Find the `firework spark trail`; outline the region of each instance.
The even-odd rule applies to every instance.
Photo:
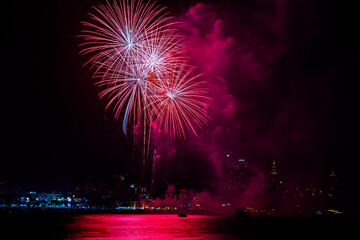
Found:
[[[102,80],[97,83],[97,86],[106,88],[99,93],[99,97],[102,98],[108,95],[109,101],[106,107],[107,108],[114,104],[115,117],[118,118],[120,117],[122,109],[126,104],[126,108],[124,120],[125,126],[129,120],[129,119],[133,118],[137,121],[141,119],[142,114],[142,110],[149,111],[152,109],[148,108],[144,108],[145,104],[149,101],[148,97],[154,95],[152,84],[148,81],[148,77],[145,73],[141,66],[137,65],[133,65],[128,67],[127,71],[123,70],[121,74],[117,74],[115,79],[115,74],[111,74],[114,76],[111,78],[107,78]]]
[[[81,44],[87,47],[81,52],[85,54],[96,53],[92,57],[86,64],[91,64],[91,68],[96,67],[94,77],[101,77],[102,81],[106,83],[108,88],[100,93],[100,98],[109,93],[119,91],[116,95],[111,98],[107,107],[117,99],[119,99],[115,106],[115,115],[118,118],[125,101],[129,101],[126,108],[123,127],[125,133],[128,116],[135,115],[141,115],[140,109],[141,102],[140,95],[148,87],[143,83],[147,77],[133,70],[135,68],[140,69],[136,65],[136,59],[140,59],[140,56],[144,55],[144,45],[154,41],[153,39],[158,39],[162,32],[166,32],[169,24],[164,23],[171,17],[166,17],[167,13],[163,13],[165,8],[155,7],[154,4],[143,4],[140,0],[136,5],[134,1],[124,1],[118,5],[115,0],[111,6],[108,2],[107,6],[101,5],[97,8],[94,7],[98,15],[90,14],[95,23],[83,22],[84,26],[90,29],[82,31],[85,43]],[[124,79],[125,84],[119,82]]]
[[[154,32],[151,37],[147,38],[149,40],[144,42],[142,54],[138,56],[135,60],[136,64],[144,66],[144,70],[149,74],[150,80],[158,80],[165,79],[168,74],[172,71],[174,66],[181,64],[187,59],[183,53],[184,52],[184,48],[181,37],[174,34],[174,30],[167,28],[169,29],[160,29]]]
[[[143,4],[140,0],[135,6],[135,1],[130,1],[124,0],[118,4],[115,0],[112,5],[108,1],[106,6],[100,5],[98,8],[94,7],[98,15],[93,14],[89,14],[94,23],[88,22],[82,22],[87,29],[82,31],[80,37],[84,38],[85,42],[79,45],[86,47],[80,52],[84,54],[94,54],[86,64],[91,64],[91,68],[96,67],[95,76],[98,71],[109,66],[113,68],[120,69],[124,67],[126,62],[132,61],[132,56],[141,55],[142,47],[146,41],[156,35],[157,31],[165,29],[170,25],[165,23],[170,19],[164,12],[165,8],[155,7],[154,4]]]
[[[208,116],[206,110],[207,105],[206,102],[211,99],[206,95],[207,91],[203,86],[204,82],[198,80],[199,75],[192,76],[195,67],[189,67],[185,62],[178,68],[173,70],[166,80],[157,88],[157,92],[154,96],[156,97],[150,101],[150,105],[153,105],[152,117],[157,119],[160,127],[163,126],[165,134],[169,134],[173,137],[181,137],[185,138],[185,129],[190,130],[197,136],[193,123],[201,127],[206,124],[208,120]]]
[[[177,35],[169,16],[164,10],[165,8],[157,7],[153,4],[144,4],[140,1],[124,0],[118,3],[114,0],[113,4],[101,5],[98,8],[94,7],[96,14],[90,14],[92,22],[83,22],[85,29],[80,36],[84,39],[82,54],[90,54],[91,58],[85,64],[95,69],[93,78],[100,78],[96,85],[103,89],[99,94],[100,98],[108,97],[108,103],[106,108],[113,107],[117,119],[124,113],[123,127],[124,133],[132,118],[134,123],[143,120],[144,128],[144,140],[146,135],[146,124],[150,126],[153,119],[159,122],[165,133],[175,137],[185,137],[185,130],[191,131],[196,135],[194,125],[201,127],[207,123],[208,118],[206,110],[207,106],[205,102],[210,99],[206,96],[207,90],[202,86],[206,83],[198,80],[199,75],[194,74],[195,68],[188,66],[182,37]]]

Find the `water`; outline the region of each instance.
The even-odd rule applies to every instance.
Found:
[[[13,213],[0,214],[0,239],[47,239],[66,240],[96,239],[100,240],[143,239],[184,239],[229,240],[238,239],[242,240],[263,239],[292,239],[353,239],[352,236],[359,236],[358,227],[358,217],[255,217],[240,219],[233,216],[223,217],[219,216],[189,215],[181,218],[176,215],[126,214],[87,214],[65,213],[33,212],[23,212]]]
[[[237,234],[239,229],[235,226],[231,224],[229,225],[224,223],[234,220],[222,217],[195,215],[190,215],[187,217],[179,217],[176,215],[84,215],[75,217],[75,221],[67,226],[72,233],[67,236],[67,239],[75,240],[76,239],[104,239],[108,240],[133,239],[164,239],[168,240],[177,239],[202,239],[206,240],[229,239],[239,239]]]

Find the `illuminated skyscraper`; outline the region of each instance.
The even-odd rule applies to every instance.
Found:
[[[248,175],[247,162],[245,159],[236,157],[235,154],[229,153],[225,153],[225,170],[226,180],[228,191],[232,193],[230,194],[235,194],[240,192],[244,190],[245,189],[247,185]]]
[[[330,171],[329,180],[329,187],[328,194],[330,202],[330,207],[332,208],[336,208],[336,196],[337,190],[339,186],[339,183],[338,178],[335,171],[333,170]]]
[[[282,183],[283,182],[279,180],[279,174],[276,160],[275,159],[272,161],[271,172],[271,177],[269,189],[269,193],[268,206],[269,210],[273,212],[277,212],[279,209],[281,198],[281,192],[282,192],[280,188]]]
[[[271,182],[272,184],[276,184],[277,182],[277,168],[275,159],[274,158],[272,165],[271,178]]]

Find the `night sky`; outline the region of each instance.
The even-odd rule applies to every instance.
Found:
[[[354,204],[359,201],[358,180],[359,163],[358,142],[358,93],[359,39],[356,35],[359,19],[354,6],[341,6],[334,1],[247,1],[206,1],[158,1],[168,8],[180,23],[179,30],[188,43],[192,63],[198,66],[208,84],[213,101],[210,113],[211,120],[207,128],[199,131],[199,137],[189,136],[187,140],[164,144],[159,140],[158,151],[177,149],[177,158],[182,160],[181,166],[173,167],[170,163],[168,173],[175,183],[200,190],[215,187],[219,161],[224,151],[231,151],[247,159],[251,168],[268,174],[272,160],[277,159],[284,178],[291,184],[327,185],[329,170],[336,169],[341,183],[341,193],[343,204]],[[113,118],[112,111],[105,111],[106,100],[98,100],[98,90],[93,84],[92,73],[87,66],[83,67],[88,58],[79,54],[81,39],[77,37],[82,29],[80,21],[87,20],[91,6],[100,4],[106,1],[65,1],[13,2],[2,7],[3,11],[1,46],[2,65],[1,78],[1,100],[2,119],[0,180],[5,179],[14,187],[47,191],[71,189],[74,185],[92,178],[100,178],[116,173],[118,168],[122,168],[129,157],[126,138],[118,130],[118,141],[114,144],[98,126],[104,117]]]

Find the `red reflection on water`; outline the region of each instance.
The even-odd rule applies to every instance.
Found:
[[[181,218],[176,215],[86,215],[76,217],[76,221],[67,227],[75,232],[66,239],[104,239],[108,240],[113,239],[165,239],[169,240],[174,239],[223,239],[213,232],[212,220],[216,219],[216,217],[191,215],[185,218]]]

